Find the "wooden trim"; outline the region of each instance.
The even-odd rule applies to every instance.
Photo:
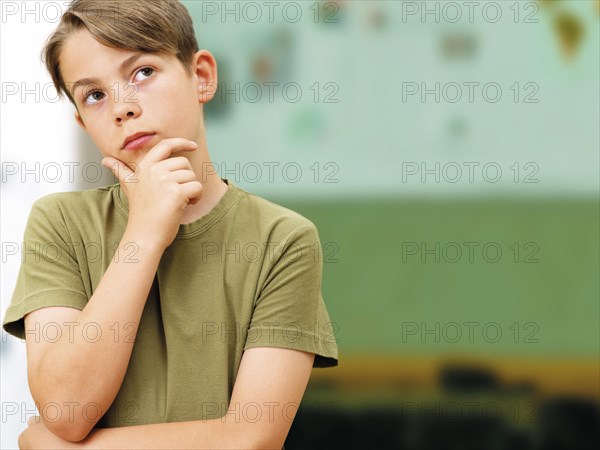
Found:
[[[553,358],[533,357],[523,357],[479,356],[475,357],[405,356],[341,355],[338,367],[313,369],[310,381],[311,385],[330,383],[336,386],[354,389],[380,387],[428,388],[439,385],[439,371],[444,363],[472,365],[490,369],[507,388],[519,384],[529,383],[540,395],[580,395],[600,399],[600,361],[595,358],[557,357]]]

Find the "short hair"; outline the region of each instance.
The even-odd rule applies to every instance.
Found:
[[[177,0],[74,0],[62,16],[57,29],[48,38],[42,50],[41,58],[51,76],[59,98],[65,93],[73,105],[77,106],[67,87],[60,71],[60,55],[65,42],[75,32],[85,27],[97,41],[112,48],[153,53],[169,53],[175,55],[189,75],[192,74],[191,59],[199,49],[195,35],[192,20],[186,7]]]

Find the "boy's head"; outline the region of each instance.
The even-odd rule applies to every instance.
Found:
[[[79,30],[85,29],[91,33],[94,39],[107,46],[125,50],[155,53],[163,52],[175,55],[190,76],[192,70],[190,63],[193,56],[199,49],[195,35],[192,20],[185,6],[176,0],[74,0],[63,15],[55,32],[49,37],[43,50],[43,60],[57,90],[59,97],[64,93],[77,108],[77,106],[68,89],[60,69],[60,55],[66,41]]]
[[[185,6],[176,0],[74,0],[63,15],[55,32],[49,37],[43,50],[43,59],[60,97],[65,93],[76,108],[75,119],[89,133],[105,156],[122,149],[120,145],[125,137],[137,132],[150,131],[157,133],[159,138],[180,137],[196,140],[202,116],[201,104],[213,98],[210,87],[216,84],[216,63],[208,50],[199,51],[191,18]],[[121,67],[122,63],[133,56],[140,57],[127,67]],[[77,83],[84,78],[84,84]]]

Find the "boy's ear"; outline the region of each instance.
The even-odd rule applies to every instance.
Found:
[[[203,49],[194,54],[192,61],[192,69],[197,79],[197,86],[198,98],[201,103],[205,103],[211,100],[214,96],[217,89],[218,81],[217,63],[213,55],[207,50]]]
[[[80,127],[84,130],[86,130],[86,127],[78,111],[75,111],[74,116],[76,121]]]

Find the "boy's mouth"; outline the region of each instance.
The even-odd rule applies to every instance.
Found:
[[[124,141],[121,150],[135,150],[141,147],[145,144],[152,139],[155,133],[151,132],[138,132],[126,138]]]

